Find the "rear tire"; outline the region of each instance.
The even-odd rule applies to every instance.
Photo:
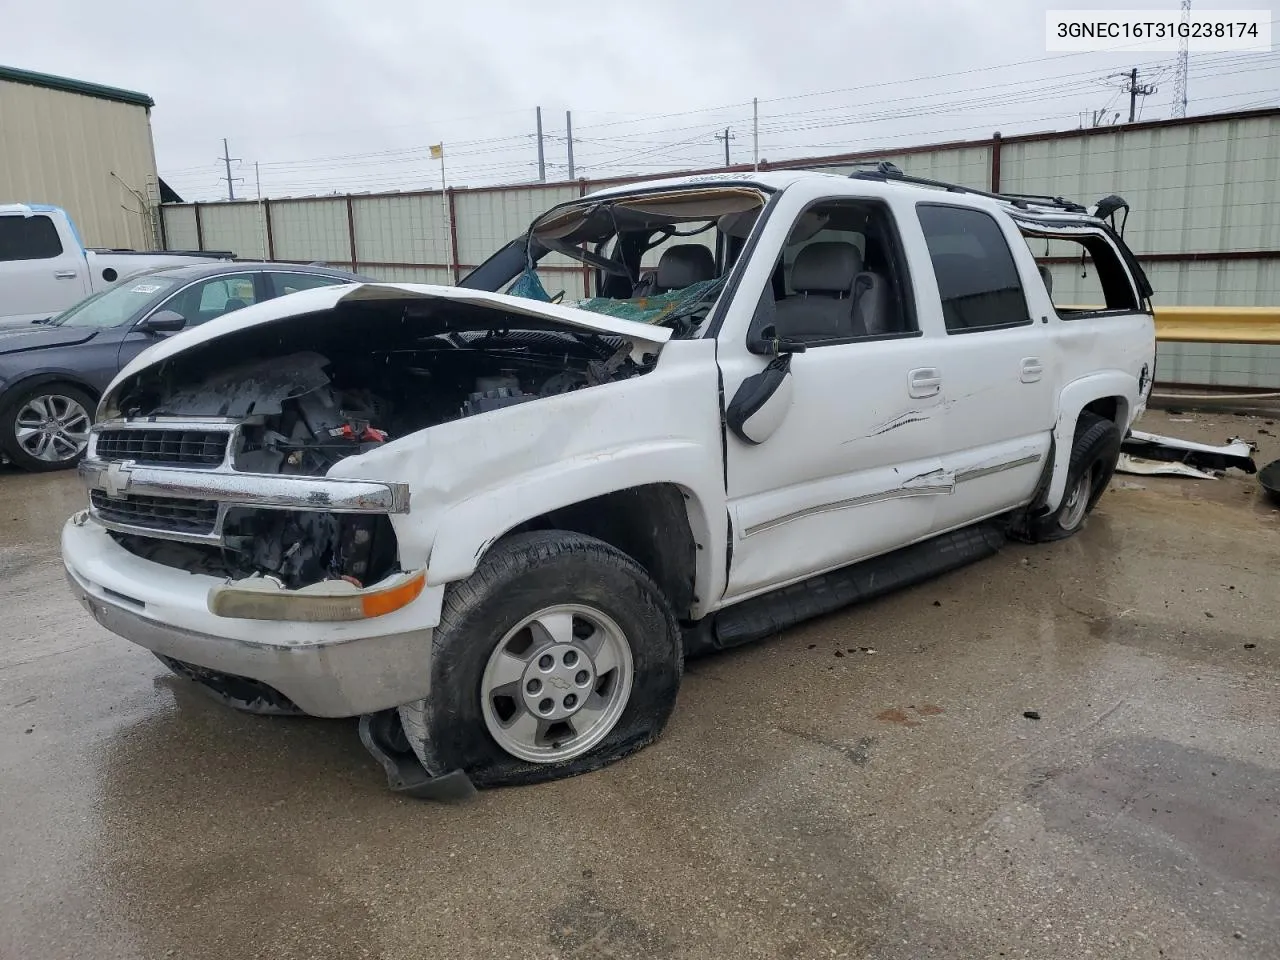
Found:
[[[650,576],[629,556],[594,538],[562,530],[517,534],[492,548],[471,577],[448,588],[433,642],[429,698],[399,707],[404,734],[428,773],[438,776],[462,769],[476,786],[525,784],[562,778],[598,769],[644,747],[661,733],[674,707],[683,668],[682,638],[670,605]]]
[[[0,448],[12,463],[28,471],[44,472],[73,468],[80,460],[86,451],[96,403],[84,390],[66,383],[48,382],[25,388],[20,386],[12,395],[0,402]]]
[[[1068,538],[1082,529],[1089,514],[1108,486],[1118,461],[1122,439],[1121,431],[1113,421],[1086,411],[1081,413],[1077,424],[1062,502],[1053,513],[1030,521],[1031,539],[1035,542],[1048,542]]]

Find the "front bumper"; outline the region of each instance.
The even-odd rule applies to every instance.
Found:
[[[338,478],[244,473],[225,468],[200,469],[146,465],[128,461],[106,461],[89,456],[78,465],[79,476],[91,492],[98,491],[112,498],[144,496],[183,501],[216,501],[216,520],[207,532],[186,533],[116,522],[102,516],[91,504],[90,513],[99,525],[121,532],[194,543],[222,544],[227,511],[233,507],[354,514],[403,514],[409,511],[409,492],[406,484]]]
[[[189,573],[135,556],[116,543],[102,526],[80,513],[63,527],[62,552],[68,580],[74,594],[103,627],[149,650],[204,667],[261,681],[280,691],[308,714],[326,717],[356,716],[390,708],[428,696],[432,631],[438,622],[444,587],[427,587],[415,601],[389,615],[364,620],[323,623],[263,621],[218,617],[208,611],[208,591],[223,582],[217,578]]]

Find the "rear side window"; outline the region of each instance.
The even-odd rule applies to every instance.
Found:
[[[288,294],[318,287],[334,285],[350,282],[345,279],[316,274],[298,273],[273,273],[269,275],[274,287],[274,296],[283,296]]]
[[[1109,312],[1133,312],[1140,308],[1131,280],[1119,253],[1113,244],[1101,235],[1087,235],[1082,237],[1060,237],[1026,236],[1027,244],[1036,260],[1043,281],[1059,316],[1066,319]]]
[[[917,212],[926,239],[938,285],[946,327],[949,333],[975,332],[1029,324],[1031,320],[1025,296],[1013,256],[997,221],[987,213],[972,209],[936,204],[919,204]]]
[[[47,216],[36,215],[31,217],[15,216],[0,216],[0,261],[9,261],[56,258],[62,254],[63,249],[52,219]]]

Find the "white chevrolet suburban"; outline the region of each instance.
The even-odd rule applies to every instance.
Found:
[[[848,177],[809,172],[730,174],[661,181],[603,191],[553,208],[455,288],[396,283],[319,288],[244,309],[168,339],[126,366],[104,394],[81,471],[91,500],[64,528],[62,547],[70,588],[104,627],[155,652],[168,667],[244,710],[361,717],[361,736],[397,788],[422,796],[456,796],[479,786],[531,782],[596,769],[657,737],[674,707],[685,657],[770,635],[795,622],[940,573],[995,551],[1007,536],[1046,542],[1077,532],[1111,476],[1123,436],[1144,406],[1155,355],[1149,284],[1114,226],[1115,197],[1091,210],[1058,198],[995,195],[915,178],[886,163]],[[1105,303],[1056,309],[1033,247],[1092,263]],[[590,277],[591,299],[553,303],[542,281],[570,268]]]
[[[212,259],[230,259],[229,252],[142,252],[85,248],[73,220],[63,208],[44,204],[0,204],[0,326],[53,317],[87,297],[141,272],[159,267],[205,263]]]

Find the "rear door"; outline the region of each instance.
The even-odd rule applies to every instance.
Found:
[[[41,212],[30,216],[5,213],[0,218],[0,317],[18,317],[34,319],[59,313],[85,298],[89,292],[88,270],[80,249],[63,243],[53,218]]]
[[[263,274],[270,285],[268,296],[273,298],[317,287],[336,285],[353,282],[349,279],[318,274],[295,272],[267,272]]]
[[[1154,374],[1155,358],[1154,328],[1145,278],[1135,277],[1126,264],[1119,240],[1100,226],[1084,224],[1052,225],[1028,219],[1017,222],[1040,269],[1042,311],[1052,316],[1050,327],[1062,368],[1059,382],[1065,386],[1081,378],[1115,372],[1135,381],[1136,404],[1121,421],[1122,430],[1139,411],[1138,405],[1145,402],[1143,388],[1149,385]]]
[[[1034,270],[1029,257],[1014,258],[1012,244],[1024,245],[1012,221],[984,210],[938,202],[917,203],[917,214],[933,270],[934,289],[921,305],[921,312],[940,315],[946,338],[939,367],[944,414],[938,449],[946,474],[954,480],[954,494],[939,500],[935,528],[939,533],[1005,511],[1031,500],[1045,464],[1054,425],[1058,363],[1046,316],[1033,316],[1025,290],[1039,277],[1022,275],[1020,263]]]

